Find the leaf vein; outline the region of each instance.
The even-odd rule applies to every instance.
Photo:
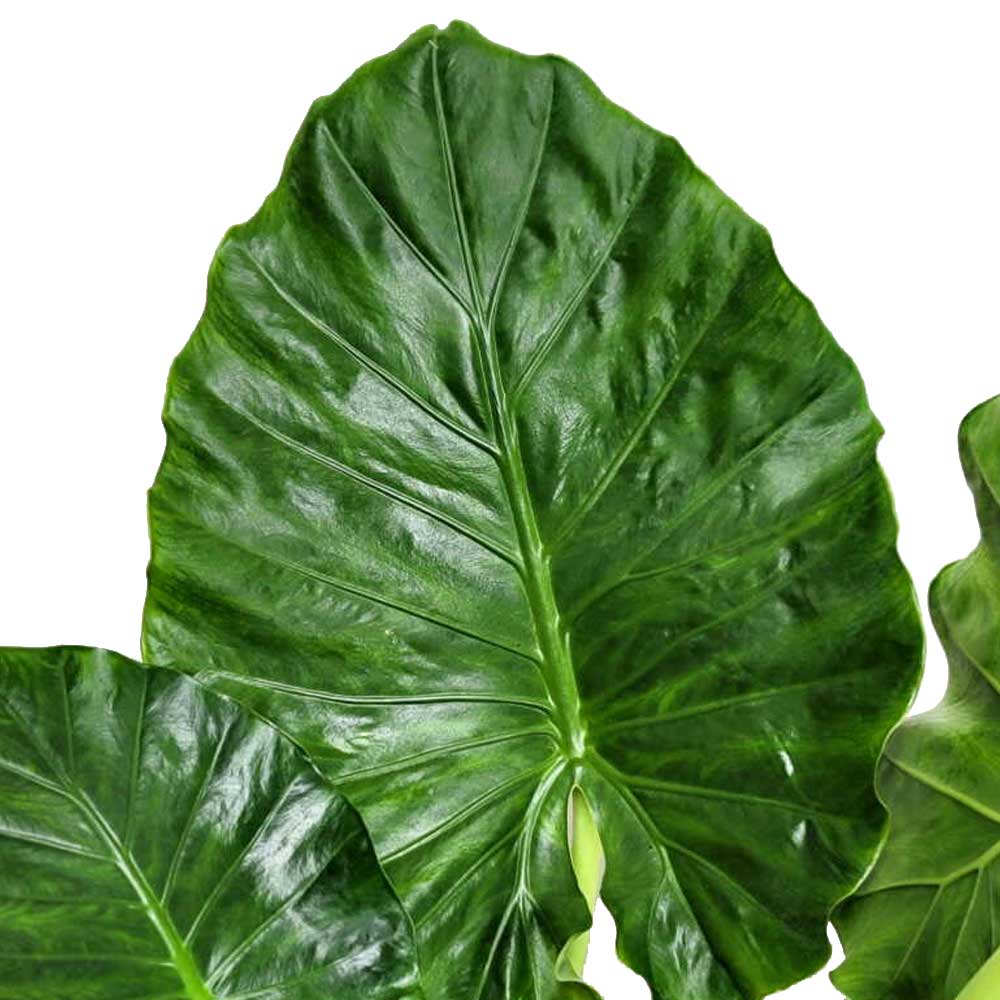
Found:
[[[170,897],[191,832],[208,786],[214,774],[231,728],[230,723],[219,738],[216,748],[193,796],[188,813],[175,846],[160,894],[164,905]]]
[[[206,680],[217,677],[252,686],[256,686],[309,700],[315,700],[358,705],[409,705],[428,704],[477,703],[507,705],[550,714],[551,707],[544,702],[469,692],[447,692],[416,695],[352,695],[307,688],[262,677],[217,670],[207,670],[200,673],[198,677]]]
[[[994,823],[1000,824],[1000,813],[963,792],[952,787],[934,776],[911,765],[903,762],[886,752],[883,757],[897,769],[912,779],[945,797],[961,805]]]
[[[262,551],[237,540],[231,535],[218,535],[219,540],[230,546],[262,560],[282,567],[291,572],[359,598],[387,607],[400,613],[499,649],[533,662],[535,657],[501,640],[485,636],[468,627],[439,615],[356,584],[348,583],[338,578],[269,552]]]
[[[437,825],[417,837],[400,848],[381,856],[382,865],[390,865],[402,857],[438,839],[443,835],[481,812],[496,800],[514,788],[540,775],[550,764],[516,775],[474,798],[462,808]]]
[[[150,673],[144,670],[143,677],[143,685],[137,717],[130,763],[129,781],[126,793],[125,826],[122,840],[127,849],[131,849],[134,830],[135,814],[134,803],[138,782],[142,735],[145,719]]]
[[[331,146],[352,179],[356,183],[371,205],[430,275],[434,277],[445,291],[449,294],[471,319],[473,313],[464,297],[442,272],[430,260],[385,207],[346,156],[342,148],[333,135],[325,120],[319,119],[320,127]]]
[[[556,735],[549,729],[536,728],[522,730],[447,743],[399,758],[389,763],[343,772],[336,773],[336,781],[340,783],[349,782],[404,770],[416,764],[424,764],[442,758],[446,758],[453,754],[535,736],[543,736],[557,743]]]
[[[439,425],[459,436],[482,451],[492,456],[496,455],[496,445],[460,423],[430,402],[356,346],[308,309],[277,282],[270,272],[244,247],[242,252],[280,298],[313,328],[326,337],[368,371],[415,405]]]
[[[653,171],[651,166],[636,182],[621,218],[616,224],[583,281],[571,295],[557,314],[552,324],[531,353],[524,367],[511,388],[511,403],[515,408],[521,396],[545,361],[553,346],[567,326],[585,296],[607,264],[636,207],[640,202],[646,186],[652,177]]]
[[[369,490],[424,515],[448,527],[509,564],[520,572],[521,566],[519,560],[511,551],[498,544],[471,526],[417,498],[380,481],[334,458],[314,449],[229,401],[223,400],[229,409],[268,436],[295,452],[326,468],[341,474]]]

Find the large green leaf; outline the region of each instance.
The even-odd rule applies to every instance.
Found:
[[[227,235],[213,264],[205,316],[172,371],[165,414],[169,444],[151,499],[153,545],[144,648],[156,662],[206,664],[206,679],[278,721],[353,798],[417,927],[429,995],[439,1000],[590,996],[588,989],[556,982],[580,967],[582,946],[562,947],[590,923],[570,858],[592,892],[598,851],[585,818],[593,816],[607,855],[602,894],[619,923],[621,956],[669,1000],[756,998],[812,972],[827,958],[827,912],[861,877],[881,840],[885,816],[870,786],[882,741],[911,698],[922,645],[911,587],[895,553],[895,517],[874,456],[878,432],[856,371],[777,263],[767,236],[698,171],[677,144],[608,103],[578,69],[556,58],[528,58],[494,46],[463,25],[421,31],[312,108],[291,150],[281,182],[254,219]],[[570,799],[578,821],[571,851]]]
[[[856,896],[838,912],[837,922],[848,958],[832,978],[852,1000],[976,1000],[996,1000],[1000,993],[1000,579],[1000,396],[973,411],[961,426],[960,451],[982,528],[982,543],[965,559],[946,568],[931,586],[931,611],[951,668],[950,684],[943,702],[934,710],[906,721],[891,738],[880,768],[879,792],[891,811],[891,834],[882,857]],[[970,980],[992,955],[993,961],[972,984]]]
[[[382,874],[358,815],[288,740],[229,700],[172,671],[144,668],[104,650],[63,647],[43,650],[0,649],[0,998],[7,1000],[277,1000],[417,999],[415,954],[408,920]]]

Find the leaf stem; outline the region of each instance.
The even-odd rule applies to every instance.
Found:
[[[599,895],[605,867],[605,859],[599,832],[594,815],[581,788],[574,785],[568,804],[569,840],[571,861],[580,891],[586,900],[592,915]],[[582,979],[589,946],[590,932],[585,931],[568,940],[562,954],[572,975]]]

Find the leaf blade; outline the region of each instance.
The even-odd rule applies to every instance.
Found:
[[[150,499],[154,541],[143,646],[151,660],[179,664],[212,649],[210,681],[289,731],[329,775],[344,777],[419,931],[428,991],[442,997],[575,997],[586,987],[558,979],[559,953],[591,920],[571,865],[567,809],[574,781],[591,802],[607,849],[606,896],[622,929],[620,950],[659,995],[695,1000],[762,996],[812,972],[825,960],[827,912],[860,879],[881,839],[885,815],[870,786],[880,744],[912,696],[922,648],[912,590],[895,552],[896,519],[873,453],[880,433],[856,371],[777,263],[768,237],[696,169],[677,144],[614,108],[574,66],[516,55],[458,25],[418,34],[313,107],[292,149],[283,179],[260,213],[225,239],[212,270],[206,315],[173,369],[165,411],[169,448]],[[231,416],[237,408],[303,447],[290,450]],[[249,255],[263,263],[298,310],[244,268]],[[313,452],[352,469],[365,480],[330,477]],[[420,397],[468,435],[454,433],[411,400]],[[330,353],[316,327],[332,330],[351,349]],[[471,544],[446,523],[466,525],[491,546]],[[361,487],[379,481],[416,505]]]

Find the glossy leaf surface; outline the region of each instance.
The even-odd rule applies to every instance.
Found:
[[[727,1000],[764,995],[816,969],[827,958],[827,911],[863,874],[882,835],[884,814],[871,789],[876,753],[911,696],[922,644],[909,582],[896,557],[894,513],[874,456],[879,431],[854,368],[778,265],[767,236],[693,166],[678,144],[609,104],[578,69],[556,58],[528,58],[492,45],[464,25],[424,30],[313,106],[291,150],[281,182],[254,219],[227,235],[213,264],[205,316],[172,371],[165,413],[169,447],[151,497],[153,544],[144,649],[158,663],[205,662],[207,679],[274,720],[308,750],[360,808],[417,928],[428,994],[441,1000],[592,996],[585,987],[557,980],[579,963],[579,947],[559,961],[564,944],[590,924],[570,853],[592,874],[593,851],[570,851],[569,805],[574,788],[591,808],[607,857],[602,894],[619,924],[621,955],[669,1000]]]
[[[837,915],[847,959],[833,980],[852,1000],[987,1000],[1000,996],[1000,958],[963,994],[974,975],[1000,948],[1000,509],[1000,401],[999,397],[971,412],[960,433],[960,453],[982,526],[982,543],[965,559],[944,569],[931,588],[931,612],[950,664],[950,682],[944,701],[934,710],[906,721],[892,737],[880,769],[879,790],[891,813],[891,832],[884,854],[859,892]]]
[[[358,815],[288,740],[229,700],[172,671],[145,668],[106,650],[68,648],[0,650],[0,998],[7,1000],[263,1000],[417,1000],[415,951],[405,914],[386,881]]]

